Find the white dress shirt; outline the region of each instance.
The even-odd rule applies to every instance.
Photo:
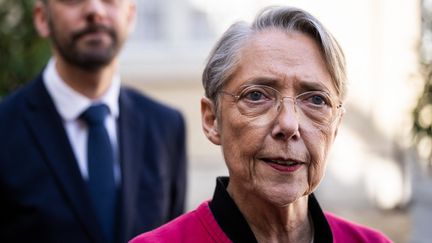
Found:
[[[55,59],[53,57],[48,63],[43,73],[43,80],[48,92],[52,98],[55,106],[60,115],[63,120],[63,124],[67,134],[82,176],[86,181],[88,178],[87,153],[87,148],[88,128],[86,123],[79,119],[79,116],[88,108],[92,105],[101,103],[105,104],[109,107],[110,113],[105,121],[105,125],[111,140],[115,157],[114,172],[114,177],[118,186],[120,179],[120,171],[117,135],[117,119],[119,115],[119,103],[120,81],[119,74],[115,75],[109,88],[103,96],[96,100],[92,100],[84,96],[71,88],[62,80],[57,71]]]

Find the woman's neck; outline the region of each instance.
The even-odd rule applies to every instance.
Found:
[[[301,197],[291,203],[283,206],[275,205],[268,201],[252,193],[250,193],[245,190],[237,190],[229,186],[228,187],[228,192],[233,199],[245,218],[254,234],[258,242],[301,242],[310,243],[313,235],[313,224],[309,218],[308,213],[308,196]]]

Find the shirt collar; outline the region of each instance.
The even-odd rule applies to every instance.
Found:
[[[114,75],[111,85],[102,97],[96,100],[92,100],[84,96],[67,85],[61,78],[55,66],[56,63],[54,58],[51,58],[46,67],[43,73],[43,77],[44,83],[49,93],[50,94],[57,109],[62,118],[66,121],[76,120],[81,114],[84,111],[91,105],[95,103],[104,103],[109,107],[111,115],[117,118],[119,114],[119,106],[118,101],[120,89],[120,78],[118,74]]]
[[[237,206],[226,190],[229,182],[229,177],[218,177],[216,183],[216,187],[212,201],[208,204],[218,224],[229,238],[234,242],[257,242],[257,241],[253,233],[246,220]],[[308,207],[309,213],[313,221],[314,231],[314,242],[333,242],[333,238],[330,226],[327,221],[323,212],[314,195],[310,194],[308,202]]]

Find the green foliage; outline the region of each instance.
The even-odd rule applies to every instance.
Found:
[[[418,146],[421,157],[426,160],[430,168],[432,169],[432,52],[432,9],[426,6],[431,6],[432,1],[428,0],[422,0],[422,34],[420,46],[420,54],[423,72],[424,84],[423,92],[419,98],[416,106],[413,112],[414,123],[413,124],[413,132],[415,140]]]
[[[416,106],[413,113],[414,119],[413,129],[415,141],[419,146],[422,157],[427,160],[429,166],[432,166],[432,63],[430,64],[424,64],[424,73],[423,77],[425,82],[422,94],[419,98]]]
[[[50,55],[48,42],[39,38],[34,28],[32,16],[34,0],[0,0],[0,97],[4,96],[26,82],[32,79],[41,69],[46,62]]]

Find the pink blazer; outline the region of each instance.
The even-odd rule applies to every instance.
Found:
[[[210,209],[207,201],[203,203],[196,209],[175,219],[172,221],[152,231],[140,235],[128,242],[131,243],[157,243],[161,242],[172,243],[205,243],[209,242],[226,243],[230,243],[231,241],[222,230],[219,226]],[[364,226],[358,225],[340,218],[328,213],[324,213],[332,231],[334,243],[384,243],[391,242],[388,238],[379,232]]]

